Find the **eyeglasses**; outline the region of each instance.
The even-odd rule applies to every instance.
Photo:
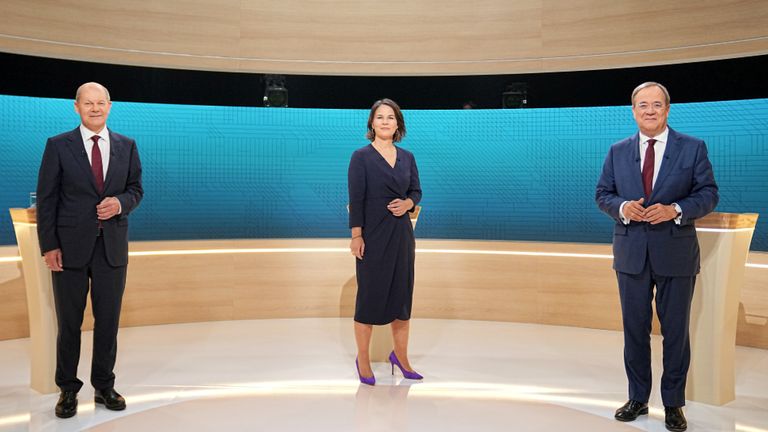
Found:
[[[636,108],[642,111],[645,111],[651,109],[655,111],[662,110],[665,106],[665,104],[660,102],[655,102],[651,104],[644,102],[642,102],[635,105]]]

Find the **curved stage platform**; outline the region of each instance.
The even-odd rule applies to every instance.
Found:
[[[56,394],[41,395],[29,389],[28,339],[0,341],[0,430],[60,431],[211,430],[352,431],[428,430],[451,431],[665,431],[657,377],[649,415],[627,425],[613,420],[613,411],[625,401],[626,385],[622,360],[622,337],[621,332],[545,325],[459,320],[413,319],[410,361],[426,376],[423,382],[406,381],[397,373],[392,377],[388,363],[375,363],[377,387],[359,385],[354,368],[354,344],[350,318],[302,318],[210,322],[127,328],[121,329],[117,388],[127,397],[128,410],[117,413],[94,407],[91,388],[87,383],[80,393],[80,408],[77,417],[61,421],[53,416]],[[720,408],[689,401],[686,409],[690,431],[768,431],[768,350],[736,347],[736,400]],[[80,377],[87,381],[91,346],[89,332],[84,334]],[[660,339],[654,335],[654,371],[661,371]]]

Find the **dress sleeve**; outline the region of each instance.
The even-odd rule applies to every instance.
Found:
[[[415,206],[420,202],[422,197],[422,193],[417,165],[416,164],[415,157],[412,156],[411,170],[410,179],[410,183],[409,188],[407,192],[407,198],[410,198],[414,203],[414,207],[409,211],[413,212],[415,210]]]
[[[366,183],[365,162],[362,154],[357,150],[352,156],[349,166],[348,173],[349,214],[349,228],[360,227],[364,227],[364,210]]]

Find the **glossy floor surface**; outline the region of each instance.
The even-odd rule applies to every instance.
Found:
[[[0,342],[0,430],[61,431],[143,431],[166,430],[203,431],[439,431],[664,431],[663,408],[657,391],[661,364],[660,337],[653,338],[655,385],[650,414],[630,423],[615,422],[612,412],[626,400],[626,382],[622,360],[622,336],[619,332],[524,324],[451,320],[412,320],[410,358],[414,368],[425,376],[423,382],[404,380],[397,370],[392,376],[389,363],[375,363],[376,387],[359,385],[354,368],[355,352],[351,320],[331,318],[213,322],[120,329],[116,388],[126,397],[128,408],[120,413],[93,406],[93,390],[88,384],[91,332],[84,333],[80,378],[86,383],[79,395],[79,414],[63,421],[52,414],[57,394],[41,395],[29,389],[28,343],[26,339]],[[721,431],[768,432],[768,350],[736,347],[736,400],[721,407],[689,402],[686,408],[690,431]]]

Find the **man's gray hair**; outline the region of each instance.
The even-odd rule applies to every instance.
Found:
[[[666,87],[659,83],[650,81],[649,82],[645,82],[637,86],[633,91],[631,96],[631,100],[632,106],[634,106],[636,94],[640,91],[646,88],[651,87],[657,87],[662,90],[663,94],[664,94],[665,98],[666,105],[670,105],[670,95]]]

